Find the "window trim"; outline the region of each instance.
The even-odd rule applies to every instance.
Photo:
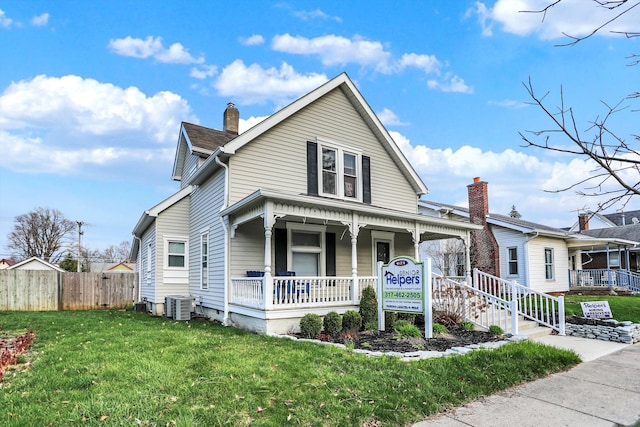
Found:
[[[322,196],[344,200],[353,200],[363,202],[363,195],[364,187],[363,183],[362,150],[357,149],[337,142],[318,137],[316,138],[317,150],[317,154],[318,194]],[[335,165],[336,187],[336,194],[328,193],[324,192],[323,172],[324,174],[323,155],[323,149],[332,150],[336,153]],[[355,157],[356,197],[350,197],[345,195],[345,164],[344,157],[346,153]]]
[[[555,280],[554,252],[553,248],[546,247],[544,250],[544,256],[545,276],[545,280]],[[547,254],[550,254],[550,260],[551,261],[547,262]]]
[[[209,277],[210,253],[209,249],[210,245],[209,236],[209,232],[207,231],[201,233],[200,238],[200,263],[199,267],[200,273],[200,290],[209,290]],[[206,255],[204,252],[204,245],[206,242]]]
[[[513,276],[519,276],[518,265],[518,250],[517,246],[507,247],[507,262],[508,260],[507,266],[508,270],[507,271],[508,275]],[[512,256],[512,250],[515,256],[514,258],[510,257]],[[512,267],[516,267],[513,269],[512,271]]]
[[[371,232],[372,250],[372,273],[374,276],[377,275],[377,244],[378,242],[389,243],[389,257],[391,261],[395,256],[395,248],[394,243],[395,237],[395,233],[391,232],[388,232],[372,230]]]
[[[185,237],[173,236],[164,236],[164,269],[169,270],[183,271],[189,269],[189,239]],[[182,255],[184,258],[184,266],[180,267],[173,266],[169,266],[169,257],[171,254],[169,250],[170,243],[182,243],[184,246],[184,254],[173,254],[176,255]]]
[[[150,240],[147,244],[147,252],[144,259],[143,264],[144,275],[147,285],[151,285],[152,261],[151,263],[152,250],[152,246],[153,244]]]

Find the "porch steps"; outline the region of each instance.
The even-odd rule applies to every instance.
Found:
[[[518,323],[519,335],[524,335],[528,336],[530,340],[541,337],[549,335],[552,333],[553,329],[545,326],[541,326],[534,321],[524,319],[522,316],[519,316]]]

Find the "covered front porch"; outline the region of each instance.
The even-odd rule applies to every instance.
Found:
[[[402,255],[420,259],[419,246],[422,241],[435,239],[460,238],[469,246],[470,231],[479,227],[471,224],[376,207],[359,203],[300,195],[294,196],[281,194],[276,191],[260,190],[221,212],[230,229],[229,277],[227,285],[229,320],[237,326],[267,333],[284,333],[296,328],[301,317],[308,313],[325,314],[331,311],[342,312],[358,308],[362,291],[368,286],[377,287],[376,262],[387,262],[394,257]],[[466,267],[470,271],[470,259],[466,254]]]

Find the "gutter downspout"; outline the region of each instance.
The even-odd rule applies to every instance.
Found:
[[[530,288],[531,288],[531,285],[529,280],[530,278],[530,270],[529,266],[528,249],[528,243],[532,240],[538,237],[539,237],[539,232],[535,232],[535,234],[525,240],[524,249],[525,263],[526,261],[525,276],[526,286]]]
[[[140,293],[142,277],[142,272],[138,271],[139,276],[138,278],[137,285],[137,289],[135,289],[134,302],[136,303],[140,303]],[[138,239],[139,245],[138,253],[140,256],[142,249],[142,242],[141,238],[133,234],[134,239]],[[141,267],[141,263],[136,260],[136,266],[139,270]],[[139,255],[138,258],[140,257]]]
[[[224,263],[223,272],[224,278],[223,282],[224,294],[223,303],[224,311],[222,324],[225,326],[229,325],[229,266],[229,227],[223,216],[218,216],[224,229]],[[225,172],[224,183],[224,190],[223,203],[220,212],[224,211],[228,207],[229,189],[229,183],[228,176],[229,169],[227,165],[219,159],[219,155],[216,155],[215,160],[216,164],[223,168]]]

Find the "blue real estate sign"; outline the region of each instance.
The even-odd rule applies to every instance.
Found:
[[[406,257],[394,258],[388,265],[383,265],[381,270],[382,286],[382,308],[386,311],[392,311],[414,313],[424,313],[424,271],[422,263],[416,263],[413,259]]]

